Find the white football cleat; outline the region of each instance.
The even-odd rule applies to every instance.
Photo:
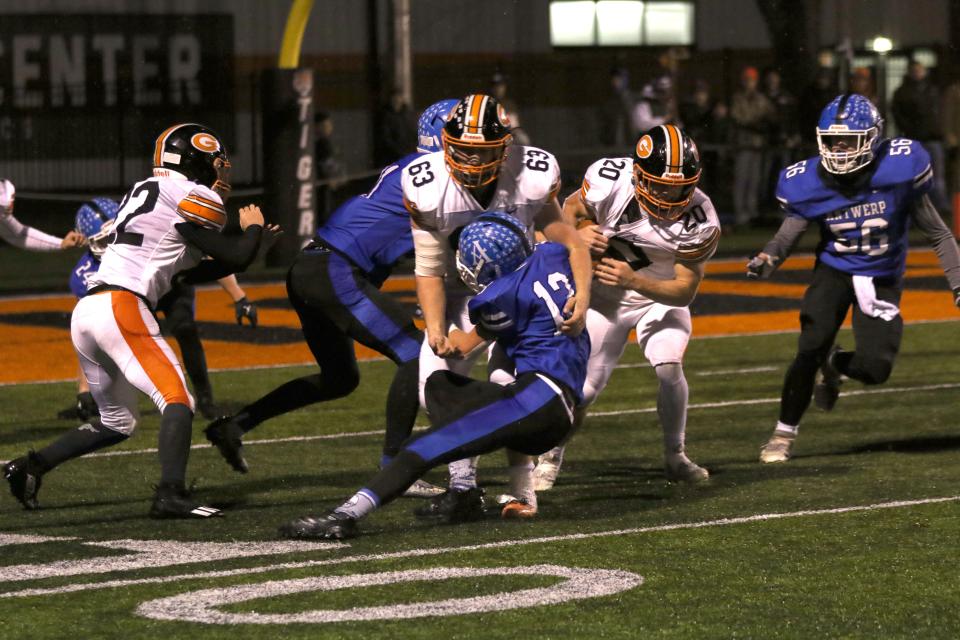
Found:
[[[562,462],[563,454],[563,448],[557,447],[540,456],[539,456],[537,465],[533,471],[534,487],[534,491],[547,491],[553,487],[557,479]]]
[[[778,430],[776,429],[766,444],[761,448],[760,457],[760,461],[765,464],[774,463],[780,463],[788,461],[792,454],[792,448],[796,438],[796,434]]]
[[[673,482],[680,482],[692,484],[706,482],[709,478],[709,472],[689,459],[685,453],[681,451],[682,452],[669,454],[665,458],[665,474],[668,481]]]
[[[433,484],[419,478],[403,493],[403,497],[420,498],[431,498],[446,492],[445,488]]]

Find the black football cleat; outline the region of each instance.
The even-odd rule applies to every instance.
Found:
[[[434,519],[449,524],[453,524],[484,519],[485,515],[483,497],[484,493],[482,489],[476,487],[463,491],[448,490],[432,499],[425,505],[414,509],[414,515],[419,518]]]
[[[356,519],[343,513],[334,511],[320,516],[303,516],[282,525],[277,530],[283,538],[298,539],[309,539],[342,540],[356,537],[359,533]]]
[[[223,416],[210,423],[204,432],[209,442],[215,446],[226,461],[235,471],[246,474],[250,469],[242,453],[242,437],[244,432],[236,423],[231,416]]]
[[[161,519],[177,519],[206,518],[222,516],[222,511],[216,508],[198,503],[182,485],[165,483],[157,486],[149,514],[150,518]]]
[[[839,397],[842,380],[842,374],[833,366],[833,358],[842,350],[836,343],[830,350],[821,367],[814,389],[814,404],[823,411],[831,411],[836,404]]]
[[[8,462],[3,468],[4,478],[8,481],[12,495],[28,510],[36,510],[40,508],[37,497],[42,481],[41,465],[37,459],[35,453],[31,451],[27,455]]]

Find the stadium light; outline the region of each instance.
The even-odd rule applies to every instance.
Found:
[[[883,36],[876,36],[869,44],[869,48],[875,52],[881,54],[887,53],[893,49],[893,43],[891,39]]]

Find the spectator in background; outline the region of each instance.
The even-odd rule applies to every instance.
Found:
[[[771,103],[773,109],[768,136],[769,143],[764,150],[760,197],[763,207],[775,211],[779,210],[774,196],[776,183],[781,169],[793,162],[797,154],[800,139],[797,124],[797,100],[792,94],[782,88],[781,75],[776,68],[769,68],[764,71],[763,82],[763,93]]]
[[[416,117],[404,100],[402,92],[396,89],[391,92],[388,103],[384,105],[380,112],[378,120],[377,152],[375,156],[375,162],[378,167],[386,166],[416,150],[415,142],[417,138]]]
[[[673,92],[673,81],[670,75],[665,74],[657,77],[644,86],[639,100],[633,108],[632,119],[633,128],[637,135],[641,132],[666,123],[674,123],[678,121],[677,107]]]
[[[862,95],[869,99],[873,104],[879,106],[878,97],[870,68],[866,67],[857,67],[852,70],[849,82],[850,92]]]
[[[934,185],[930,195],[934,205],[942,213],[949,210],[944,179],[944,158],[940,117],[940,104],[938,88],[929,80],[926,67],[920,62],[915,60],[910,62],[907,73],[904,77],[903,82],[894,94],[891,109],[894,120],[898,130],[903,137],[919,141],[929,153],[934,173]]]
[[[802,155],[806,157],[818,154],[818,150],[815,131],[821,112],[828,103],[835,98],[838,92],[834,71],[830,68],[821,66],[816,73],[814,81],[803,91],[798,104],[798,126],[801,138],[800,142],[803,150]]]
[[[942,121],[947,164],[947,184],[950,194],[960,192],[960,80],[953,82],[946,90],[944,96],[942,114]],[[955,234],[960,230],[954,229]]]
[[[529,145],[531,141],[529,136],[526,131],[522,128],[518,108],[516,103],[508,94],[507,77],[498,70],[491,79],[490,94],[499,101],[510,120],[514,142],[521,145]]]
[[[338,188],[345,178],[345,170],[340,158],[339,151],[335,146],[332,139],[334,128],[333,120],[327,112],[317,111],[314,118],[315,126],[315,158],[317,179],[326,182],[317,188],[318,210],[318,215],[321,220],[325,220],[327,216],[333,209],[332,191]]]
[[[632,128],[632,115],[634,104],[634,98],[629,86],[629,72],[623,67],[613,67],[610,72],[609,83],[610,90],[606,99],[599,110],[600,130],[600,141],[603,146],[625,148],[633,144],[637,137]]]
[[[697,141],[702,160],[703,172],[701,180],[701,189],[710,194],[721,217],[724,211],[730,211],[730,193],[729,185],[732,181],[729,172],[727,156],[729,137],[729,120],[726,105],[712,100],[709,82],[699,78],[695,83],[691,98],[680,105],[680,117],[685,131]]]
[[[755,220],[758,214],[758,202],[764,149],[767,143],[767,136],[774,113],[773,105],[758,89],[759,73],[755,67],[746,67],[741,74],[741,89],[734,94],[731,109],[731,116],[733,120],[733,142],[735,147],[734,192],[735,226],[745,226]]]

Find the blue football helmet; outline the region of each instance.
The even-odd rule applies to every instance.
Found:
[[[867,165],[873,160],[877,148],[881,141],[883,130],[883,121],[876,107],[865,97],[859,94],[844,94],[837,97],[826,106],[821,115],[816,129],[821,161],[826,170],[834,174],[846,174],[854,172]]]
[[[459,238],[456,265],[462,281],[472,290],[479,293],[494,280],[515,270],[532,254],[532,247],[522,223],[512,216],[499,212],[489,212],[481,215],[473,222],[464,227]]]
[[[446,99],[433,104],[423,111],[418,121],[418,153],[431,153],[441,150],[441,135],[448,116],[459,101],[455,99]]]
[[[86,237],[89,250],[96,256],[101,256],[105,251],[119,211],[118,203],[108,198],[97,197],[82,205],[77,211],[75,217],[75,227],[77,231]]]

